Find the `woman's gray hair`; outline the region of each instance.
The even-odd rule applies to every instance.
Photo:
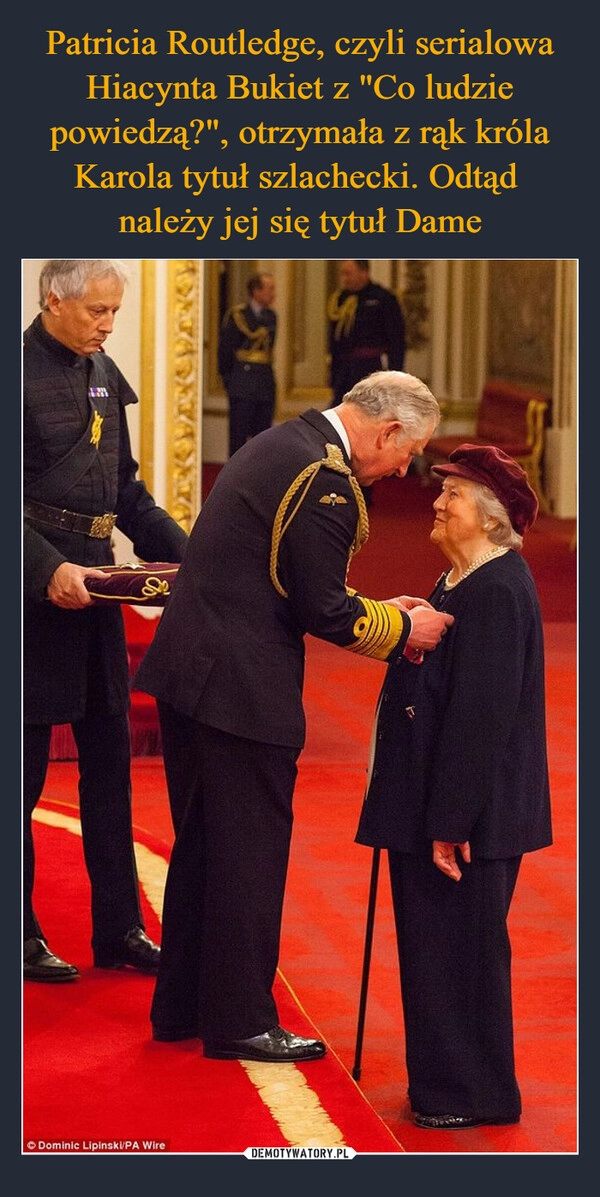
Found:
[[[511,524],[507,510],[490,488],[480,483],[472,482],[472,494],[482,526],[492,520],[497,524],[491,531],[487,532],[488,538],[493,544],[518,550],[522,549],[523,537],[515,531]]]
[[[116,259],[73,259],[71,260],[48,260],[41,271],[39,281],[39,301],[41,309],[46,309],[48,293],[53,292],[59,299],[81,299],[85,293],[90,280],[113,276],[124,286],[128,280],[127,270],[123,261]]]
[[[400,371],[380,370],[366,376],[344,395],[342,402],[358,406],[365,414],[374,419],[397,419],[403,424],[403,434],[418,438],[439,424],[440,410],[436,399],[425,383],[415,376]]]

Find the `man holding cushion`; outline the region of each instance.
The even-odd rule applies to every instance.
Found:
[[[131,814],[128,659],[120,604],[96,604],[87,589],[92,581],[106,578],[100,567],[113,563],[111,533],[115,523],[133,543],[135,553],[145,561],[180,562],[187,542],[186,534],[157,503],[137,475],[138,466],[131,453],[126,414],[127,405],[138,400],[123,375],[102,349],[121,304],[126,278],[122,265],[114,259],[48,260],[40,275],[40,313],[25,332],[23,353],[24,597],[24,979],[45,983],[76,980],[79,969],[52,953],[33,909],[34,853],[31,819],[45,783],[53,724],[71,724],[78,751],[80,812],[84,855],[91,884],[93,964],[103,968],[130,968],[155,974],[161,950],[146,936],[141,912],[132,839]]]

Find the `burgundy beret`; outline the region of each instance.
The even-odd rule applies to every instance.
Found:
[[[164,606],[171,593],[173,583],[179,568],[179,564],[158,562],[138,564],[134,562],[126,564],[94,567],[100,569],[105,576],[101,579],[94,577],[85,578],[85,585],[95,604],[114,604],[125,603],[152,606]]]
[[[432,472],[440,476],[453,475],[484,485],[490,489],[505,508],[513,528],[521,536],[535,521],[539,507],[537,496],[528,481],[525,470],[512,458],[495,446],[482,446],[465,443],[450,453],[447,464],[433,465]]]

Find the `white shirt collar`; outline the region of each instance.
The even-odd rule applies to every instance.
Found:
[[[338,413],[335,408],[323,410],[321,414],[326,417],[338,433],[343,443],[349,459],[351,461],[351,448],[348,435],[344,425],[340,418]]]

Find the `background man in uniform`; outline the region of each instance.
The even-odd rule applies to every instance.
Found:
[[[229,457],[250,438],[271,426],[275,407],[275,383],[272,362],[277,323],[277,317],[271,306],[275,296],[275,286],[272,274],[265,272],[251,275],[247,283],[249,302],[232,307],[226,314],[220,332],[218,350],[218,368],[227,392],[229,404]]]
[[[97,566],[114,563],[110,535],[115,524],[132,540],[135,553],[145,561],[181,561],[188,536],[155,501],[138,475],[131,452],[125,408],[138,400],[118,368],[102,349],[121,304],[126,278],[122,265],[114,260],[48,260],[40,275],[40,313],[25,332],[23,355],[24,401],[23,449],[24,495],[24,978],[35,981],[60,982],[75,979],[79,970],[51,952],[32,906],[35,861],[31,819],[45,783],[53,724],[71,724],[78,751],[80,813],[84,854],[91,885],[92,943],[94,965],[106,968],[130,968],[155,974],[161,950],[146,936],[140,906],[131,827],[129,704],[129,670],[121,607],[93,605],[84,580],[99,576]]]
[[[340,289],[334,292],[328,300],[327,313],[329,322],[328,345],[330,360],[330,381],[333,394],[333,406],[340,404],[343,396],[362,378],[370,373],[385,368],[402,372],[405,353],[405,323],[399,302],[393,292],[371,281],[368,260],[345,260],[340,263]]]

